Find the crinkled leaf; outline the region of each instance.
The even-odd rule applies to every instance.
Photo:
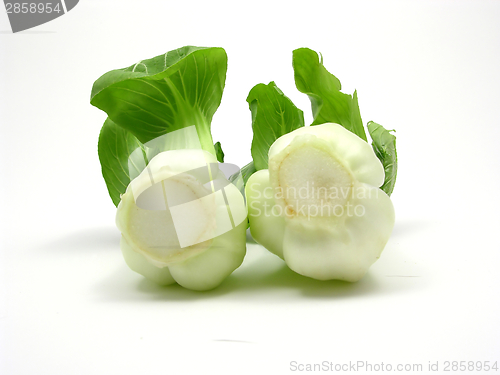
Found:
[[[241,168],[241,172],[243,179],[244,183],[246,184],[251,175],[257,171],[253,162],[250,162],[250,163]]]
[[[368,124],[368,130],[373,141],[372,144],[375,153],[382,163],[385,171],[385,176],[384,183],[380,188],[390,196],[392,193],[395,185],[397,173],[396,137],[387,130],[381,125],[371,121]]]
[[[229,178],[230,183],[231,182],[235,182],[233,181],[237,178],[240,173],[245,185],[251,175],[257,171],[254,165],[253,161],[242,167],[239,174],[234,175]]]
[[[295,82],[297,89],[301,92],[308,95],[310,99],[313,113],[313,123],[310,125],[315,125],[329,122],[338,123],[361,138],[367,140],[360,113],[358,103],[357,93],[356,90],[352,96],[341,92],[341,82],[324,67],[322,58],[320,62],[317,52],[304,47],[293,51],[293,63]]]
[[[274,82],[270,82],[268,85],[262,84],[258,84],[252,88],[247,98],[252,115],[253,138],[252,143],[251,150],[254,166],[256,170],[265,169],[268,167],[268,152],[270,147],[274,141],[283,135],[288,133],[300,127],[304,126],[303,112],[295,106],[289,98],[284,95]]]
[[[224,156],[225,156],[221,146],[221,144],[220,142],[216,142],[214,145],[215,153],[216,156],[218,161],[221,163],[225,162],[224,161]]]
[[[141,142],[145,143],[163,134],[190,126],[195,125],[203,149],[215,154],[210,129],[211,120],[221,101],[227,71],[227,56],[223,48],[207,48],[187,46],[147,60],[143,60],[124,69],[113,70],[100,77],[93,85],[91,97],[91,104],[105,111],[113,122],[129,131]]]
[[[229,177],[229,181],[239,188],[243,195],[245,196],[245,192],[244,192],[246,184],[251,175],[257,171],[254,166],[254,162],[253,161],[242,167],[239,172]]]

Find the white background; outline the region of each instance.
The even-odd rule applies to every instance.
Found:
[[[293,374],[291,362],[305,363],[364,361],[375,364],[439,363],[441,373],[445,361],[500,361],[500,245],[499,152],[500,118],[500,1],[363,2],[331,1],[111,1],[83,0],[67,15],[28,31],[12,35],[5,10],[0,10],[0,231],[0,374],[257,374]],[[105,114],[89,104],[91,85],[101,74],[188,44],[225,47],[230,61],[223,101],[212,123],[214,141],[221,140],[228,162],[244,165],[250,160],[251,125],[246,96],[254,84],[273,80],[305,113],[307,122],[311,122],[309,99],[295,89],[291,63],[292,49],[306,46],[323,53],[325,66],[342,81],[345,93],[357,89],[363,122],[373,120],[397,131],[400,168],[393,200],[398,218],[393,235],[381,257],[363,280],[355,284],[316,281],[296,275],[258,245],[249,242],[245,264],[213,292],[199,293],[176,287],[158,288],[127,268],[119,250],[119,233],[114,224],[114,209],[101,176],[96,143]]]

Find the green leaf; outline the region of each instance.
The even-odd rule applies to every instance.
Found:
[[[297,89],[301,92],[307,94],[311,102],[313,117],[313,123],[310,125],[316,125],[329,122],[338,123],[364,140],[367,140],[360,113],[358,103],[357,93],[356,90],[352,96],[341,92],[341,82],[324,67],[322,59],[320,61],[317,53],[307,48],[301,48],[293,51],[293,63],[295,82]]]
[[[262,84],[258,84],[252,88],[247,98],[252,116],[253,139],[251,149],[254,166],[256,170],[265,169],[268,167],[268,152],[270,147],[274,141],[283,135],[304,126],[303,112],[295,106],[289,98],[284,95],[274,82],[270,82],[268,85]]]
[[[241,173],[245,186],[246,184],[246,183],[252,174],[256,172],[257,170],[255,167],[254,162],[250,162],[250,163],[241,168]]]
[[[216,142],[214,145],[215,153],[216,156],[218,161],[221,163],[225,162],[224,161],[224,153],[222,149],[221,144],[220,142]]]
[[[371,121],[368,124],[368,130],[373,141],[372,144],[375,153],[382,163],[385,171],[385,176],[384,183],[380,188],[390,196],[392,193],[395,185],[397,173],[396,137],[393,135],[381,125]]]
[[[93,85],[91,96],[91,104],[105,111],[114,123],[131,132],[140,142],[145,143],[164,134],[190,126],[195,125],[203,149],[215,154],[210,128],[212,117],[220,104],[225,83],[227,64],[227,56],[223,48],[207,48],[187,46],[147,60],[143,60],[124,69],[113,70],[100,77]]]
[[[229,177],[229,181],[239,188],[243,195],[244,197],[245,195],[245,187],[247,182],[251,175],[257,171],[255,167],[254,163],[253,161],[241,168],[240,172],[233,175]]]
[[[120,201],[120,197],[125,191],[132,178],[140,173],[144,167],[145,162],[139,163],[131,163],[129,168],[129,156],[136,150],[143,147],[141,143],[128,131],[117,125],[108,118],[105,122],[100,132],[98,144],[98,153],[104,179],[108,189],[109,194],[116,207]]]

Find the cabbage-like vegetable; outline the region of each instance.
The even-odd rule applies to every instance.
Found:
[[[394,224],[394,209],[388,196],[393,192],[397,171],[396,138],[380,124],[369,122],[367,127],[372,140],[372,148],[368,143],[359,108],[357,91],[352,94],[341,93],[341,82],[326,69],[316,52],[306,48],[293,50],[293,65],[296,88],[310,98],[313,120],[311,126],[304,127],[303,113],[283,93],[274,83],[257,85],[251,90],[247,100],[252,114],[253,139],[252,146],[252,162],[246,166],[245,182],[251,235],[269,250],[284,259],[290,268],[301,274],[318,279],[359,280],[379,256],[388,240]]]
[[[114,204],[118,206],[117,224],[122,233],[121,248],[127,264],[134,270],[159,284],[166,285],[176,282],[190,289],[204,290],[213,288],[242,263],[245,252],[246,207],[242,193],[247,192],[250,230],[255,239],[284,260],[296,272],[319,279],[359,280],[379,256],[387,241],[394,225],[394,212],[389,196],[394,188],[397,172],[396,138],[380,124],[369,122],[367,127],[373,143],[370,147],[361,118],[356,90],[352,95],[341,92],[341,82],[326,70],[317,53],[304,47],[292,52],[296,89],[310,97],[313,115],[312,125],[304,127],[303,112],[292,103],[274,83],[255,85],[247,99],[252,115],[253,140],[251,148],[253,160],[238,173],[223,173],[220,168],[224,160],[224,153],[219,142],[214,145],[211,134],[211,120],[221,101],[226,76],[227,56],[223,48],[204,48],[187,46],[147,60],[140,61],[126,68],[110,71],[98,79],[92,88],[91,103],[109,115],[101,130],[98,150],[104,178]]]
[[[177,150],[162,152],[152,159],[145,170],[130,184],[118,207],[116,219],[117,225],[122,234],[121,247],[125,259],[130,268],[161,285],[168,285],[176,282],[187,288],[197,290],[208,290],[217,286],[242,263],[246,250],[246,209],[244,200],[238,188],[229,182],[218,166],[216,158],[210,153],[199,150]]]
[[[237,186],[239,174],[233,175],[230,183],[219,167],[224,157],[220,143],[213,144],[211,133],[211,120],[221,101],[227,69],[227,57],[223,48],[206,48],[186,46],[146,60],[141,60],[126,68],[113,70],[100,77],[92,86],[91,103],[109,115],[100,132],[98,149],[103,175],[110,196],[117,207],[117,224],[122,234],[121,248],[126,261],[130,268],[161,285],[166,285],[176,282],[189,289],[206,290],[216,287],[242,262],[246,249],[246,209],[243,195]]]
[[[392,202],[386,193],[379,188],[384,182],[384,168],[368,143],[338,124],[328,123],[320,125],[299,128],[277,139],[269,150],[269,168],[254,173],[247,182],[246,189],[251,233],[255,240],[283,259],[290,268],[300,274],[321,280],[338,279],[354,282],[361,279],[368,269],[379,257],[393,229],[395,217]]]

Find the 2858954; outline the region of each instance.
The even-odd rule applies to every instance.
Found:
[[[5,3],[6,9],[7,14],[25,14],[32,13],[30,14],[39,13],[59,13],[64,12],[59,2],[54,4],[49,2],[45,3],[29,3],[25,2],[21,3],[16,2],[14,3]]]

